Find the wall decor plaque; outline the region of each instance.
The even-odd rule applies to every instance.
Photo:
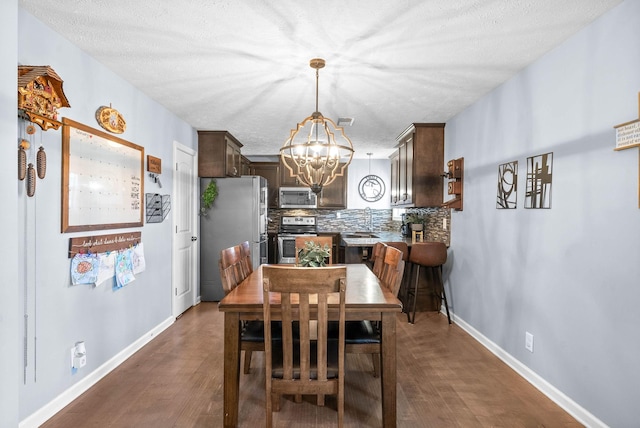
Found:
[[[111,107],[101,106],[96,112],[96,119],[99,125],[106,130],[113,133],[119,134],[123,133],[126,129],[126,123],[123,116],[115,109]]]

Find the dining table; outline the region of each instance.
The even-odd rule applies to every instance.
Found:
[[[396,427],[396,314],[402,311],[402,303],[388,290],[365,264],[346,264],[346,285],[345,308],[346,320],[367,320],[378,321],[381,329],[381,385],[382,417],[383,427]],[[262,265],[257,268],[219,302],[219,311],[224,313],[224,401],[223,423],[224,427],[237,427],[238,421],[240,370],[240,343],[241,321],[246,320],[263,320],[263,286]],[[330,300],[329,305],[337,308],[337,303]]]

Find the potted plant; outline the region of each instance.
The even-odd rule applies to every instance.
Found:
[[[411,212],[407,214],[406,219],[407,223],[411,225],[410,226],[411,230],[419,231],[424,229],[425,221],[425,219],[423,215],[417,212]]]
[[[326,244],[323,246],[311,241],[305,242],[305,247],[298,250],[298,266],[303,267],[321,267],[326,266],[326,261],[330,256],[330,247]]]
[[[200,210],[200,215],[206,216],[213,203],[218,195],[218,189],[217,184],[215,179],[212,179],[201,195],[202,204]]]

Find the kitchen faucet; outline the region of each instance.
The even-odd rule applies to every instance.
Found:
[[[371,208],[367,207],[366,207],[364,211],[365,211],[366,219],[366,224],[368,224],[368,226],[367,228],[369,232],[373,232],[373,223],[372,212]]]

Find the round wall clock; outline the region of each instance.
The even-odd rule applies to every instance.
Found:
[[[363,200],[370,202],[374,202],[380,200],[384,196],[385,190],[385,185],[383,180],[377,175],[370,174],[364,177],[363,177],[358,186],[358,190],[360,195]]]

